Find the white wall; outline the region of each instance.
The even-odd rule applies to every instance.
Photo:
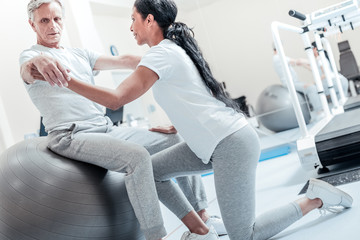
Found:
[[[191,1],[194,7],[179,8],[178,21],[182,21],[194,28],[195,34],[203,52],[209,63],[217,80],[225,82],[232,97],[247,96],[249,102],[255,106],[258,97],[262,90],[271,84],[280,83],[272,65],[272,39],[270,27],[272,21],[279,21],[297,26],[301,26],[299,21],[288,16],[288,12],[291,8],[304,13],[309,13],[315,10],[340,2],[339,0],[322,0],[314,1],[310,0],[294,1],[283,0],[259,1],[220,0],[199,8],[195,1]],[[107,48],[112,44],[116,45],[121,53],[137,53],[142,54],[145,48],[139,48],[135,43],[129,30],[130,22],[130,14],[124,9],[119,8],[118,13],[113,9],[107,13],[105,9],[103,14],[97,12],[94,21],[103,43]],[[286,52],[290,57],[306,57],[300,36],[291,33],[281,32]],[[360,36],[359,32],[353,31],[329,39],[332,45],[336,60],[338,63],[338,53],[337,42],[348,38],[356,58],[360,60],[360,44],[358,44]],[[312,75],[308,70],[297,68],[299,77],[305,81],[312,82]]]
[[[130,18],[131,13],[131,9],[127,9],[118,17],[113,16],[95,15],[94,17],[94,21],[96,29],[99,35],[103,45],[105,49],[105,53],[110,54],[110,46],[115,45],[120,55],[125,54],[129,54],[142,55],[148,50],[148,46],[143,46],[139,47],[134,39],[133,35],[130,30],[131,19]]]
[[[6,148],[3,142],[0,141],[0,155]]]
[[[13,136],[12,135],[11,130],[7,116],[7,114],[5,110],[3,102],[0,95],[0,127],[1,125],[0,132],[0,153],[5,149],[8,147],[10,147],[14,142]]]
[[[22,50],[26,49],[35,43],[35,37],[27,21],[27,15],[26,10],[27,0],[18,0],[16,1],[7,1],[0,9],[0,26],[1,38],[0,51],[2,55],[0,59],[1,77],[1,82],[0,93],[14,140],[16,142],[24,138],[24,134],[32,132],[39,128],[39,114],[31,102],[27,94],[20,78],[18,61],[18,57]]]
[[[214,74],[218,80],[226,82],[228,89],[233,98],[246,94],[250,103],[254,105],[260,92],[268,85],[279,82],[272,66],[272,41],[270,29],[271,22],[275,20],[300,26],[298,21],[288,16],[289,9],[294,9],[306,13],[340,2],[339,0],[304,0],[290,1],[286,0],[258,1],[220,0],[200,8],[196,6],[192,8],[180,8],[178,19],[193,27],[198,41],[213,70]],[[26,6],[29,0],[18,0],[14,1],[7,1],[0,9],[0,30],[2,35],[0,49],[2,56],[0,60],[0,66],[2,74],[2,83],[0,89],[0,93],[15,143],[22,140],[25,134],[37,131],[39,127],[39,113],[31,102],[26,92],[19,75],[18,57],[21,51],[36,43],[36,38],[27,21]],[[117,13],[115,8],[111,14],[96,14],[88,24],[94,24],[96,30],[99,34],[100,43],[104,53],[109,53],[108,47],[112,44],[116,45],[120,53],[143,54],[147,47],[138,47],[129,30],[131,8],[122,8]],[[359,28],[355,31],[330,38],[335,55],[339,55],[336,43],[339,39],[343,40],[348,39],[356,58],[360,61],[360,39]],[[290,57],[305,57],[302,44],[299,37],[292,34],[282,33],[285,49]],[[69,11],[70,16],[65,23],[69,32],[65,32],[64,45],[68,46],[75,45],[74,35],[79,34],[73,26],[73,21],[82,17],[80,10],[74,12]],[[311,74],[301,69],[299,75],[304,79],[311,79]],[[193,4],[197,1],[188,0]]]
[[[258,96],[263,89],[267,86],[279,82],[278,78],[272,66],[272,39],[270,27],[272,21],[279,21],[297,26],[301,26],[299,21],[288,16],[288,10],[294,9],[304,13],[309,13],[315,10],[340,2],[339,0],[320,0],[314,1],[310,0],[294,1],[283,0],[263,1],[253,1],[221,0],[205,8],[196,10],[188,15],[190,22],[194,25],[198,40],[203,47],[203,51],[208,57],[210,63],[218,80],[226,82],[230,93],[233,97],[237,97],[241,95],[246,95],[251,104],[255,105]],[[281,32],[282,40],[288,56],[295,57],[305,57],[304,49],[300,37],[286,32]],[[340,37],[343,39],[349,39],[355,55],[360,62],[360,45],[358,44],[360,36],[358,29],[357,33],[353,32],[348,32]],[[312,77],[311,73],[303,69],[298,69],[300,78],[311,81]],[[338,49],[336,44],[336,39],[332,38],[330,40],[332,44],[337,63],[338,61]],[[199,19],[202,13],[204,19]]]

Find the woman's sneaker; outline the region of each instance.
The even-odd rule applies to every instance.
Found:
[[[212,216],[204,223],[210,228],[212,225],[216,231],[219,237],[220,236],[227,235],[227,232],[223,222],[221,218],[217,216]]]
[[[322,200],[323,204],[321,208],[319,208],[321,214],[323,214],[327,211],[332,212],[339,212],[339,207],[350,208],[352,205],[353,200],[351,196],[343,191],[319,179],[311,178],[309,181],[309,185],[306,194],[306,196],[310,199],[320,198]]]
[[[193,233],[192,233],[188,231],[183,234],[181,238],[181,240],[217,240],[219,239],[218,235],[215,230],[213,226],[212,225],[209,229],[209,232],[205,235],[200,235]]]

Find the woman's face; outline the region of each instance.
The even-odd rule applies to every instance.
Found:
[[[134,37],[137,42],[138,45],[142,45],[147,44],[147,36],[146,19],[143,19],[140,13],[139,14],[137,10],[134,6],[133,8],[133,11],[131,16],[132,22],[130,29],[133,33]]]

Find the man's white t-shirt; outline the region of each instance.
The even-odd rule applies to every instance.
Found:
[[[44,124],[47,132],[68,129],[75,123],[80,128],[85,128],[95,126],[102,126],[108,122],[104,115],[104,108],[100,105],[64,87],[51,86],[48,82],[38,80],[31,84],[25,84],[25,87],[28,92],[31,99],[42,115]],[[48,48],[41,45],[34,45],[29,49],[22,52],[19,60],[20,66],[29,60],[41,54],[47,55],[56,59],[66,68],[71,70],[70,75],[80,80],[94,85],[94,77],[95,73],[93,70],[94,65],[100,54],[86,50],[77,48],[63,48],[59,49],[53,48]]]

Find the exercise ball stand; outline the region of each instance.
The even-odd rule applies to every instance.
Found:
[[[138,221],[130,204],[124,182],[124,174],[110,171],[96,166],[62,157],[50,151],[47,147],[46,137],[41,137],[23,141],[6,150],[0,157],[0,240],[83,240],[87,239],[100,240],[144,240]]]

